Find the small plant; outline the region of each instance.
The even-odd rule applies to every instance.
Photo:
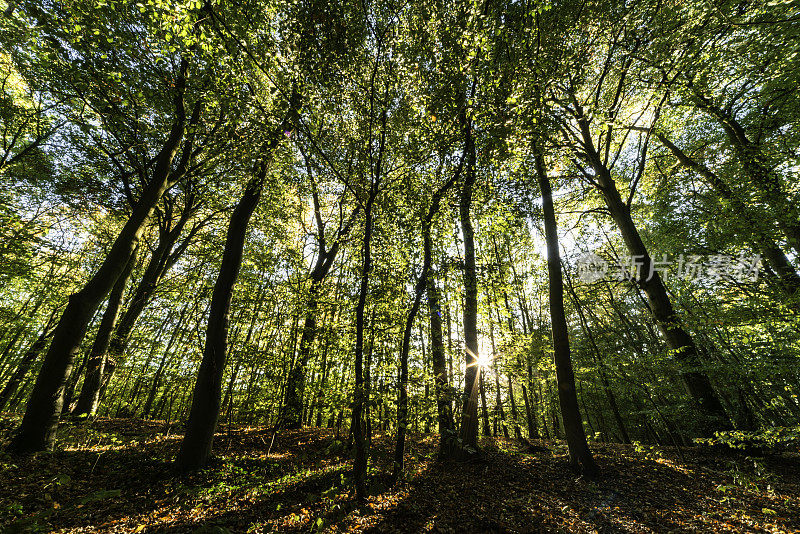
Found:
[[[654,446],[643,444],[638,441],[633,441],[634,451],[639,454],[643,455],[645,459],[651,460],[655,461],[663,458],[662,453]]]
[[[0,522],[4,523],[20,516],[23,514],[23,505],[18,502],[13,502],[1,505],[0,506]]]
[[[726,472],[732,479],[733,485],[723,487],[730,488],[739,487],[748,490],[758,492],[765,490],[769,495],[774,495],[774,490],[772,483],[774,475],[767,470],[762,462],[755,458],[747,457],[746,461],[742,464],[738,462],[731,462],[730,467]],[[718,489],[723,486],[718,486]]]

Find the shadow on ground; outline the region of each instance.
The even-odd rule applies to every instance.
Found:
[[[592,482],[570,473],[562,444],[537,442],[548,450],[530,454],[519,452],[512,441],[485,439],[483,455],[475,461],[462,463],[435,460],[436,440],[433,436],[412,436],[409,441],[406,479],[390,489],[383,483],[391,462],[391,436],[376,436],[372,448],[370,498],[364,506],[355,506],[349,493],[351,465],[347,448],[327,429],[309,429],[276,433],[264,428],[222,429],[215,439],[216,462],[207,469],[187,476],[174,473],[170,461],[178,447],[181,429],[161,422],[109,419],[67,424],[61,431],[63,451],[29,457],[0,456],[0,532],[269,532],[273,531],[502,533],[523,532],[788,532],[800,529],[800,456],[796,453],[759,459],[719,455],[694,449],[636,450],[628,445],[592,444],[603,476]]]

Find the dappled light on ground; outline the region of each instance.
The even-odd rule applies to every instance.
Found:
[[[163,423],[132,420],[99,419],[82,425],[68,424],[62,434],[62,451],[30,457],[3,456],[0,489],[2,532],[272,532],[624,532],[791,532],[800,528],[800,456],[796,452],[761,458],[714,454],[696,449],[659,449],[606,444],[592,444],[603,474],[596,482],[578,478],[568,470],[565,448],[561,443],[541,442],[550,452],[521,453],[514,441],[484,438],[482,456],[465,464],[436,460],[436,437],[414,435],[408,449],[408,477],[391,489],[387,486],[392,436],[379,435],[374,438],[368,502],[356,507],[350,493],[350,455],[345,445],[326,429],[309,429],[274,433],[269,428],[220,429],[215,446],[218,456],[210,468],[188,476],[175,475],[169,462],[176,452],[181,429]],[[760,476],[747,469],[757,461]]]

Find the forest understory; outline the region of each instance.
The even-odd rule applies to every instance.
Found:
[[[513,439],[481,437],[482,454],[468,463],[436,460],[438,436],[410,434],[406,459],[414,465],[405,480],[389,488],[386,475],[391,464],[391,435],[379,434],[374,437],[368,502],[359,506],[350,496],[352,463],[344,435],[337,439],[334,430],[317,428],[273,432],[270,428],[221,427],[216,437],[218,454],[209,468],[189,475],[177,475],[170,464],[182,437],[181,427],[160,421],[102,418],[65,425],[56,451],[27,457],[0,456],[0,532],[175,532],[223,534],[229,532],[500,532],[797,532],[800,527],[800,454],[798,450],[755,456],[696,447],[664,447],[593,443],[592,450],[604,476],[596,482],[570,473],[564,442],[534,441],[535,450]],[[1,421],[4,433],[11,429],[17,418],[6,413]]]

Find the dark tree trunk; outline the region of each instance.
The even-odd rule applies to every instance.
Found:
[[[584,152],[596,176],[597,185],[612,216],[621,233],[629,253],[638,260],[641,270],[635,282],[645,292],[650,310],[654,319],[681,367],[681,377],[687,392],[694,401],[696,406],[708,419],[701,424],[704,433],[708,434],[715,430],[730,428],[730,422],[719,399],[712,386],[709,377],[703,369],[698,350],[692,337],[683,327],[659,274],[656,270],[649,277],[652,260],[632,219],[628,205],[624,202],[608,169],[603,163],[593,144],[588,122],[581,109],[578,105],[578,122],[580,127]]]
[[[230,304],[233,291],[241,266],[244,244],[250,220],[259,202],[267,168],[266,162],[262,162],[254,177],[248,184],[241,199],[232,214],[226,236],[225,247],[219,273],[212,295],[204,351],[192,397],[192,403],[185,434],[175,463],[178,469],[184,471],[199,469],[206,464],[211,454],[214,434],[219,416],[222,380],[227,356],[227,338]]]
[[[532,407],[527,389],[527,388],[523,382],[522,387],[523,399],[525,407],[526,419],[528,430],[528,437],[531,439],[538,439],[538,431],[535,417],[532,412]]]
[[[501,390],[499,378],[499,374],[495,368],[495,376],[496,398],[496,407],[500,421],[500,425],[502,433],[504,438],[508,439],[509,437],[508,428],[506,420],[505,412],[503,406],[501,396]]]
[[[159,227],[159,238],[158,243],[139,282],[133,292],[127,308],[118,322],[109,342],[103,358],[103,375],[99,383],[87,376],[84,384],[99,390],[86,392],[86,396],[97,396],[95,411],[104,393],[103,385],[110,381],[115,370],[119,368],[123,362],[130,336],[139,318],[155,292],[158,284],[167,271],[189,244],[194,233],[193,229],[174,253],[173,249],[196,206],[190,199],[174,227],[169,228],[169,218],[165,216],[164,221]]]
[[[478,290],[475,257],[474,233],[470,213],[473,186],[475,179],[475,148],[470,125],[468,125],[465,151],[467,159],[467,167],[462,185],[460,205],[460,218],[464,244],[464,270],[463,275],[464,295],[463,323],[465,347],[465,378],[462,402],[460,436],[463,446],[477,450],[478,424],[478,403],[479,385],[478,374],[480,370],[478,364],[479,349],[478,344],[477,321],[478,305],[477,300]]]
[[[434,277],[429,276],[427,284],[427,298],[429,307],[431,359],[435,382],[434,381],[440,441],[440,453],[444,451],[448,441],[452,440],[453,422],[452,408],[450,397],[450,387],[443,341],[441,310],[438,291]]]
[[[461,161],[452,177],[433,194],[430,205],[422,222],[423,252],[423,265],[415,286],[412,306],[406,318],[400,354],[400,377],[398,395],[398,426],[395,451],[393,479],[397,480],[404,469],[404,453],[405,439],[408,422],[408,395],[407,391],[408,377],[408,360],[413,324],[421,305],[422,296],[427,287],[429,298],[433,282],[428,283],[432,260],[432,251],[431,228],[434,217],[438,213],[442,199],[450,188],[459,178],[462,167]],[[438,335],[439,348],[442,349],[441,330],[441,323],[438,321],[438,332],[431,335]],[[434,350],[433,360],[440,357]],[[443,365],[443,361],[438,363],[434,362],[434,366]],[[442,422],[440,413],[440,423]]]
[[[572,284],[571,279],[567,275],[567,287],[577,310],[582,328],[587,336],[598,363],[598,368],[604,392],[609,403],[623,443],[628,444],[631,442],[626,426],[620,412],[613,389],[611,388],[602,354],[597,344],[592,331],[584,314],[582,305]]]
[[[570,464],[573,468],[580,469],[585,476],[592,477],[598,473],[598,468],[588,447],[580,415],[570,352],[568,329],[565,315],[563,299],[563,285],[556,219],[550,183],[542,155],[534,147],[536,172],[541,191],[547,249],[549,285],[549,302],[551,317],[554,353],[560,407],[569,453]]]
[[[45,348],[49,337],[52,333],[52,326],[58,310],[56,308],[49,318],[43,330],[39,336],[27,350],[19,362],[15,371],[0,393],[0,412],[2,412],[14,395],[38,356]]]
[[[479,375],[479,385],[481,404],[481,413],[483,425],[483,436],[490,436],[492,435],[490,422],[489,419],[484,380],[484,374],[482,371]]]
[[[511,409],[511,413],[512,421],[514,428],[515,438],[521,441],[522,437],[521,430],[518,423],[518,419],[516,403],[514,396],[512,378],[509,373],[507,376],[508,382],[509,398]]]
[[[365,311],[367,295],[369,287],[369,274],[371,267],[371,262],[372,212],[373,204],[377,189],[373,183],[364,213],[365,220],[362,247],[363,260],[360,279],[359,296],[355,312],[356,321],[354,398],[350,431],[354,442],[355,454],[353,471],[356,496],[356,501],[363,502],[366,498],[366,477],[367,459],[364,435],[364,419],[363,415],[365,396],[363,370]]]
[[[304,324],[302,331],[298,356],[290,369],[285,390],[285,397],[282,412],[278,425],[283,428],[292,429],[302,428],[302,417],[306,377],[306,369],[317,328],[316,319],[320,287],[324,273],[321,277],[312,275],[311,285],[306,303],[306,312]]]
[[[323,282],[328,275],[338,252],[342,240],[349,231],[352,223],[359,210],[354,210],[347,221],[341,221],[332,246],[327,249],[325,230],[317,187],[309,167],[308,173],[311,183],[314,211],[317,227],[318,254],[310,278],[310,286],[306,306],[305,319],[301,337],[299,352],[289,371],[279,425],[285,428],[295,429],[302,427],[306,379],[306,369],[317,332],[317,320],[318,304]]]
[[[134,251],[129,260],[127,266],[114,285],[112,289],[93,344],[89,355],[85,379],[76,406],[72,412],[73,416],[87,415],[91,416],[95,414],[99,400],[99,396],[106,356],[112,333],[118,317],[120,307],[127,283],[135,265],[138,251]]]
[[[183,59],[176,83],[178,90],[175,104],[177,115],[169,136],[158,156],[153,174],[135,205],[130,216],[99,269],[80,291],[70,296],[68,303],[59,321],[27,405],[23,420],[8,448],[15,452],[24,453],[53,449],[59,419],[62,410],[64,389],[72,368],[74,358],[84,337],[91,318],[127,266],[129,260],[137,246],[146,223],[162,195],[172,184],[172,165],[185,131],[185,112],[183,98],[183,91],[188,63]]]

